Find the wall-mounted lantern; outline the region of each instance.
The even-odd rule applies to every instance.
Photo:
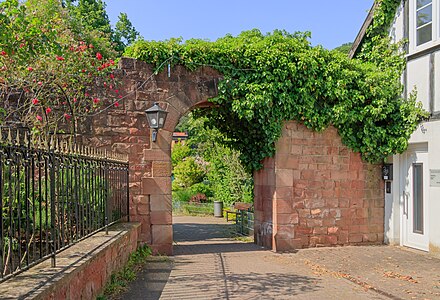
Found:
[[[157,102],[155,102],[153,106],[145,111],[149,125],[153,130],[152,137],[152,141],[155,142],[156,140],[158,130],[164,127],[164,126],[168,112],[164,110],[159,106]]]

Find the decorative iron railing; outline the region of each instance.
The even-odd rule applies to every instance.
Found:
[[[122,219],[128,220],[128,161],[125,155],[116,154],[87,147],[75,145],[68,140],[52,137],[48,140],[40,138],[31,138],[27,132],[21,133],[10,129],[0,131],[0,248],[0,282],[50,257],[55,267],[56,253]]]

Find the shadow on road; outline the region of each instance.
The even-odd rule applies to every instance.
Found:
[[[174,241],[178,243],[182,242],[205,241],[211,239],[232,237],[232,233],[234,232],[235,224],[211,224],[189,223],[179,223],[173,225]]]
[[[137,275],[136,279],[130,283],[127,292],[120,295],[115,299],[146,300],[156,300],[160,299],[163,290],[169,278],[173,265],[173,260],[161,258],[157,259],[153,257],[145,266]]]
[[[266,251],[264,248],[257,246],[253,243],[247,243],[239,242],[235,243],[231,242],[229,243],[221,243],[197,244],[190,244],[180,245],[177,243],[174,247],[174,254],[179,256],[186,255],[202,254],[219,253],[243,252]]]

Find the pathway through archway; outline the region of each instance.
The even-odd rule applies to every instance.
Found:
[[[202,299],[389,299],[341,277],[336,276],[336,272],[324,269],[305,260],[309,252],[294,254],[278,254],[251,243],[240,242],[230,237],[229,232],[231,225],[226,223],[224,219],[210,217],[176,216],[173,221],[174,225],[175,247],[174,256],[169,258],[153,258],[134,283],[130,287],[128,292],[120,297],[123,299],[181,299],[185,300]],[[332,251],[328,249],[311,249],[318,257],[323,255],[321,251]],[[369,250],[360,247],[357,253],[364,253]],[[344,248],[333,248],[341,252]]]

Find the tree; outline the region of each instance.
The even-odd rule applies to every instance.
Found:
[[[179,130],[186,131],[190,134],[186,145],[176,145],[173,149],[172,156],[175,180],[173,183],[173,192],[187,189],[190,193],[173,193],[178,198],[182,198],[180,194],[188,195],[193,195],[198,193],[202,193],[224,203],[229,205],[236,201],[247,202],[253,202],[253,182],[251,174],[247,172],[240,161],[240,153],[224,144],[228,139],[217,129],[209,126],[209,120],[205,117],[197,118],[191,113],[182,118],[178,126]],[[205,176],[200,177],[189,184],[185,178],[191,173],[190,170],[194,169],[194,163],[206,170]]]
[[[204,178],[206,173],[202,166],[198,163],[194,157],[188,157],[181,161],[174,167],[173,172],[175,176],[175,180],[173,181],[173,185],[174,189],[179,188],[177,187],[184,188],[188,188],[197,183],[202,182]]]
[[[22,3],[16,0],[7,0],[0,3],[0,81],[0,96],[4,113],[0,122],[8,121],[20,123],[37,131],[54,132],[62,130],[75,133],[77,129],[78,120],[94,112],[104,104],[118,106],[119,95],[113,73],[114,61],[106,55],[116,54],[111,48],[106,48],[106,43],[101,43],[102,38],[80,27],[68,17],[67,11],[55,0],[29,0]],[[101,53],[102,48],[107,54]]]
[[[351,42],[347,43],[345,43],[340,46],[337,47],[332,50],[336,51],[341,52],[341,53],[348,54],[352,47],[353,43]]]
[[[115,29],[111,27],[110,21],[106,11],[106,5],[104,1],[100,0],[65,0],[64,4],[68,9],[71,16],[75,21],[82,25],[83,28],[96,34],[100,34],[111,40],[113,49],[121,53],[124,51],[125,47],[135,41],[139,36],[139,34],[133,26],[126,13],[121,13],[116,24]]]
[[[125,47],[133,43],[140,35],[139,33],[132,24],[128,17],[126,13],[121,13],[118,17],[118,21],[115,26],[114,35],[114,40],[118,43],[117,50],[122,53],[124,51]]]
[[[103,33],[107,35],[112,35],[112,30],[109,18],[105,9],[107,5],[101,0],[65,0],[70,15],[77,20],[80,21],[83,27],[84,28],[89,31],[93,31],[95,30]]]
[[[191,149],[185,144],[178,143],[174,145],[171,156],[172,162],[173,167],[175,167],[178,163],[182,161],[191,155],[192,153]]]

